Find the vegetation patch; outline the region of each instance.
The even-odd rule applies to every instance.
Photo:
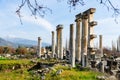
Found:
[[[28,67],[32,65],[33,64],[29,61],[31,60],[23,59],[21,60],[0,60],[0,71],[9,70],[14,70],[19,69],[24,67]]]
[[[88,70],[82,71],[81,71],[76,68],[72,68],[72,69],[66,66],[56,66],[55,68],[56,70],[63,69],[63,71],[60,75],[56,75],[56,71],[53,72],[53,71],[49,74],[47,74],[46,80],[98,80],[95,78],[99,75],[101,75],[101,73],[95,72],[90,70],[86,71]]]

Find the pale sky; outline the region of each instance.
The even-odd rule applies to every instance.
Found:
[[[31,14],[28,8],[25,5],[21,12],[23,25],[21,25],[21,24],[18,17],[15,12],[20,4],[21,0],[0,0],[0,37],[13,37],[29,39],[33,40],[37,40],[38,35],[39,36],[41,37],[43,42],[46,42],[51,44],[51,32],[52,30],[56,32],[56,26],[59,24],[63,24],[64,26],[63,32],[64,44],[67,38],[68,40],[69,38],[69,25],[73,23],[74,24],[75,24],[74,19],[75,21],[75,15],[84,11],[90,8],[96,8],[96,11],[94,15],[94,21],[98,21],[98,25],[94,27],[95,29],[94,33],[98,36],[95,40],[95,44],[98,44],[99,36],[101,33],[103,36],[103,46],[107,46],[111,47],[111,44],[112,40],[117,40],[117,39],[120,34],[120,17],[118,17],[117,22],[118,20],[118,24],[116,24],[113,17],[112,18],[113,10],[112,12],[110,8],[109,12],[106,7],[102,5],[99,4],[98,0],[85,0],[85,4],[87,5],[81,6],[77,6],[74,11],[74,9],[71,9],[71,13],[70,10],[69,5],[68,5],[66,0],[60,1],[62,2],[57,2],[57,0],[44,0],[40,3],[41,5],[43,4],[51,9],[52,9],[52,14],[48,12],[46,14],[44,17],[45,18],[42,18],[38,16],[36,20],[33,15],[32,17]],[[113,4],[118,4],[118,8],[120,5],[120,1],[118,0],[114,0]],[[75,25],[74,26],[75,28]]]

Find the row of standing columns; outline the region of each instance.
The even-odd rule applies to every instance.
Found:
[[[83,67],[85,67],[89,65],[89,63],[90,59],[94,59],[94,56],[91,56],[95,54],[94,42],[94,38],[96,38],[96,35],[94,33],[94,26],[98,24],[97,23],[96,21],[93,21],[93,12],[94,14],[96,10],[95,8],[91,8],[86,11],[84,11],[84,12],[77,15],[76,16],[75,23],[76,21],[76,39],[74,39],[74,25],[72,24],[70,24],[70,31],[69,46],[70,57],[70,61],[72,65],[72,67],[75,67],[75,60],[80,63],[81,62]],[[52,32],[52,58],[56,57],[55,56],[55,54],[58,59],[63,59],[63,52],[62,37],[62,33],[63,25],[59,24],[61,25],[57,25],[56,34],[57,32],[56,39],[56,55],[55,52],[55,34],[53,30]],[[41,40],[39,36],[38,39],[38,46],[39,44],[38,49],[39,49],[38,52],[38,56],[41,56],[40,47],[41,47],[40,42]],[[102,36],[100,36],[100,43],[102,44]],[[102,54],[102,45],[100,46],[101,52]]]
[[[94,26],[98,24],[97,23],[96,21],[93,21],[93,13],[94,13],[96,9],[95,8],[92,8],[88,9],[89,10],[82,12],[84,13],[78,13],[80,14],[76,15],[76,21],[75,19],[76,23],[76,60],[82,63],[82,66],[88,66],[89,59],[91,59],[91,55],[95,53],[94,44],[94,37],[95,39],[96,35],[94,35]]]

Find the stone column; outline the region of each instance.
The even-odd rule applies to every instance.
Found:
[[[88,56],[90,60],[92,55],[93,56],[92,59],[94,59],[95,55],[94,41],[94,38],[98,37],[94,34],[94,26],[98,24],[96,23],[98,22],[94,21],[93,22],[94,14],[96,10],[95,8],[91,8],[86,11],[86,12],[88,16],[88,24],[89,22],[88,26],[89,24],[88,31],[88,46],[89,50],[88,51]]]
[[[88,41],[88,16],[84,14],[83,13],[82,20],[82,66],[85,67],[87,66],[87,55]]]
[[[103,57],[103,53],[102,42],[102,35],[99,35],[99,48],[101,56],[102,57]]]
[[[42,38],[38,37],[38,49],[37,53],[38,57],[41,57],[41,39]]]
[[[59,59],[63,59],[63,51],[62,38],[62,33],[63,25],[58,25],[57,28],[57,56]]]
[[[69,41],[69,47],[71,58],[71,63],[72,67],[75,67],[75,48],[74,35],[74,25],[72,24],[70,24],[70,41],[69,39],[70,43]]]
[[[55,36],[54,31],[52,31],[52,58],[54,58],[55,52],[55,43],[54,36],[54,34]]]
[[[79,15],[76,15],[76,21],[75,19],[76,25],[76,40],[75,47],[76,45],[75,52],[76,54],[75,59],[79,62],[81,62],[81,23],[80,25],[81,21],[81,14],[77,14]]]

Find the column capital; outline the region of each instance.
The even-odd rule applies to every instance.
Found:
[[[82,19],[88,19],[88,17],[87,13],[84,12],[82,16]]]
[[[57,28],[56,30],[63,29],[63,25],[62,24],[58,24],[60,25],[57,25],[56,29]]]
[[[38,39],[38,40],[42,40],[39,36]]]
[[[81,18],[77,18],[76,17],[75,22],[81,22],[83,20]]]
[[[51,31],[52,34],[54,34],[54,31]]]

